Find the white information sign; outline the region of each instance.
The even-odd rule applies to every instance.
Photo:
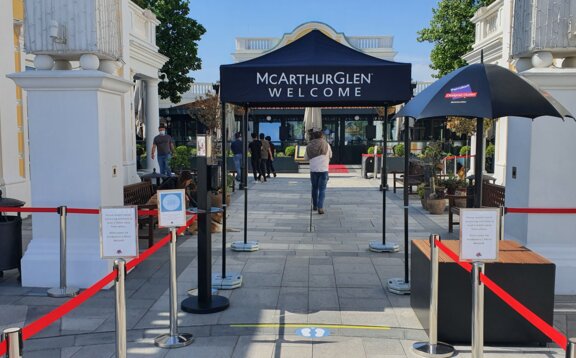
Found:
[[[181,227],[186,225],[186,212],[185,189],[178,189],[174,190],[158,190],[158,218],[160,227]]]
[[[100,210],[100,230],[101,252],[101,258],[109,259],[122,258],[132,258],[138,256],[138,242],[137,219],[137,206],[123,206],[121,207],[102,207]]]
[[[197,139],[197,156],[200,156],[205,157],[207,152],[206,137],[207,136],[203,136],[199,135],[196,139]]]
[[[481,262],[498,260],[498,256],[500,235],[500,209],[496,208],[481,208],[479,209],[460,209],[460,259],[467,261],[477,261]]]

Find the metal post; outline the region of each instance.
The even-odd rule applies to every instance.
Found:
[[[438,309],[438,287],[439,265],[439,250],[436,244],[436,240],[440,241],[441,239],[439,235],[430,235],[431,257],[431,275],[430,290],[429,323],[429,342],[419,342],[412,344],[413,352],[420,356],[429,357],[450,357],[454,354],[454,349],[452,346],[445,343],[439,343],[437,339]]]
[[[576,338],[571,338],[568,343],[566,351],[566,358],[576,358]]]
[[[210,171],[207,163],[211,162],[208,152],[206,156],[198,156],[198,183],[197,187],[198,207],[198,214],[197,218],[198,226],[198,287],[197,295],[184,299],[181,303],[182,310],[186,312],[203,314],[219,312],[229,307],[229,300],[225,297],[216,295],[212,295],[212,252],[211,229],[211,201],[208,194],[210,179]],[[175,284],[176,267],[174,265],[174,286]],[[173,301],[175,305],[176,297],[173,297]],[[178,292],[174,290],[174,296]]]
[[[378,159],[377,155],[378,149],[378,145],[375,145],[374,148],[374,175],[373,179],[375,180],[377,179],[378,167],[377,159]]]
[[[312,222],[313,206],[312,200],[311,198],[310,209],[309,226],[309,232],[312,232]]]
[[[23,345],[22,334],[21,328],[8,328],[3,331],[2,337],[2,341],[6,341],[7,347],[6,354],[5,358],[21,358],[22,356]]]
[[[404,278],[402,279],[396,278],[388,280],[388,288],[390,292],[397,294],[410,294],[409,269],[409,224],[409,198],[408,194],[409,186],[408,182],[409,168],[409,156],[411,151],[410,146],[410,133],[409,118],[404,116],[404,178],[405,178],[403,190],[404,210]]]
[[[233,289],[241,287],[242,281],[242,276],[238,273],[227,273],[226,271],[227,221],[227,183],[228,173],[227,169],[228,151],[227,139],[229,134],[227,130],[225,103],[221,103],[221,114],[222,118],[221,125],[222,129],[221,133],[222,139],[222,180],[221,184],[222,188],[222,257],[222,269],[220,274],[214,274],[212,278],[212,287],[218,289]]]
[[[385,107],[384,122],[384,134],[383,136],[384,140],[382,148],[381,167],[381,180],[380,189],[382,192],[382,238],[381,242],[375,240],[369,243],[369,250],[375,252],[399,252],[399,245],[394,243],[386,243],[386,191],[388,190],[387,181],[386,156],[387,143],[386,139],[387,135],[387,107]],[[375,145],[375,169],[376,167],[376,162],[377,148]]]
[[[223,214],[222,223],[222,270],[221,277],[226,279],[226,246],[227,224],[227,200],[227,181],[228,176],[227,169],[227,162],[228,156],[226,123],[225,112],[225,103],[221,102],[221,112],[222,120],[221,118],[222,153],[222,216]]]
[[[186,333],[178,333],[178,327],[177,323],[178,317],[177,288],[176,256],[176,228],[170,228],[171,238],[169,246],[170,254],[170,283],[169,287],[170,301],[170,333],[162,335],[155,338],[155,345],[162,348],[177,348],[187,346],[193,342],[193,338],[192,334]]]
[[[482,204],[482,195],[483,173],[483,169],[482,165],[483,159],[483,146],[484,124],[483,126],[484,118],[476,118],[477,123],[476,130],[476,142],[475,165],[475,171],[474,204],[474,208],[480,208]]]
[[[484,284],[480,281],[480,276],[484,271],[484,263],[480,262],[473,262],[472,279],[472,304],[473,308],[472,317],[472,337],[471,344],[472,358],[483,358],[484,328]]]
[[[244,152],[243,150],[243,169],[244,201],[244,237],[243,241],[236,241],[231,244],[231,249],[235,251],[246,252],[259,251],[259,245],[258,241],[248,241],[247,229],[248,223],[248,190],[247,186],[248,180],[248,154],[247,156],[248,148],[248,108],[247,104],[244,108],[245,114],[242,123]]]
[[[127,354],[127,348],[126,335],[127,335],[126,314],[125,279],[126,273],[125,263],[126,265],[125,259],[116,259],[114,263],[114,269],[117,270],[117,274],[115,290],[116,306],[116,356],[119,358],[126,358]]]
[[[47,291],[47,295],[54,298],[73,297],[77,295],[80,289],[74,288],[67,288],[66,268],[67,240],[67,207],[65,206],[58,207],[58,212],[60,216],[60,284],[59,288],[52,288]]]

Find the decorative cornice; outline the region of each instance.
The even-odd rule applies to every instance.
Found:
[[[39,70],[35,71],[28,71],[10,74],[6,76],[12,79],[19,86],[28,91],[32,90],[39,91],[64,90],[84,91],[91,90],[100,90],[118,93],[124,93],[134,86],[132,82],[97,70],[48,70],[44,71]]]
[[[157,52],[159,48],[143,41],[135,36],[131,35],[129,43],[130,45],[130,56],[139,61],[159,69],[169,60],[169,58]]]

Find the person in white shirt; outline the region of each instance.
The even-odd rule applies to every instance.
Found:
[[[318,210],[318,214],[324,214],[324,204],[325,194],[328,178],[329,162],[332,156],[332,152],[330,146],[323,137],[322,131],[312,131],[312,139],[306,148],[305,159],[309,161],[310,165],[310,175],[312,186],[312,198],[313,210]]]

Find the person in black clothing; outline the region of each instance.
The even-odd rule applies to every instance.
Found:
[[[261,163],[261,154],[262,142],[258,138],[258,133],[251,133],[252,141],[249,145],[249,149],[251,154],[251,161],[253,172],[255,182],[261,179],[260,178],[264,177],[264,182],[266,179],[261,170],[260,161]]]
[[[235,135],[235,140],[231,144],[231,149],[233,156],[236,172],[237,173],[236,178],[237,182],[241,182],[242,174],[241,169],[243,153],[243,144],[241,135],[238,131]]]
[[[265,138],[268,142],[270,147],[270,153],[272,155],[268,158],[267,163],[267,168],[266,166],[267,172],[267,177],[270,178],[270,173],[272,172],[275,178],[277,175],[275,169],[273,165],[273,161],[275,156],[275,146],[272,142],[270,136],[266,136]]]

